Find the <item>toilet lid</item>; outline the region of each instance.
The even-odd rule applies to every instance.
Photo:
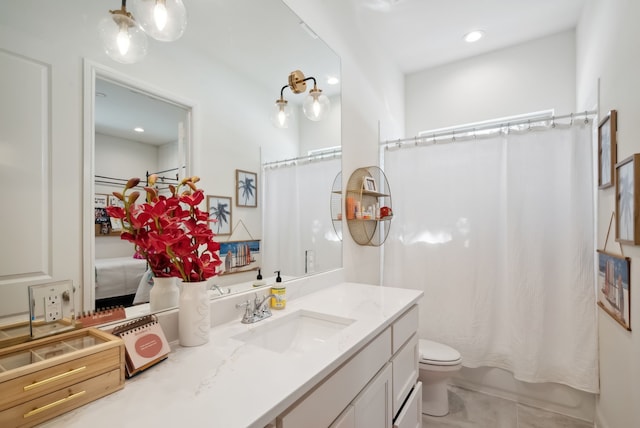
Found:
[[[425,363],[437,365],[451,365],[458,364],[461,360],[461,356],[458,351],[446,345],[436,342],[420,338],[419,343],[420,361]]]

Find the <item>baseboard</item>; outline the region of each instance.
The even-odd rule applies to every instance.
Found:
[[[595,394],[579,391],[564,385],[554,384],[536,384],[518,381],[507,371],[500,369],[486,367],[473,369],[464,368],[449,380],[452,385],[498,397],[529,406],[564,415],[589,422],[594,422],[595,416]]]

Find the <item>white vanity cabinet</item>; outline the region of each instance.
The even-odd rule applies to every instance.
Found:
[[[276,428],[365,428],[418,427],[421,419],[421,403],[420,384],[416,384],[418,376],[418,306],[414,305],[398,318],[394,323],[361,349],[361,350],[276,419]]]
[[[421,385],[418,381],[419,345],[417,332],[419,317],[418,306],[414,305],[401,316],[392,326],[392,349],[393,355],[391,360],[393,373],[393,403],[394,427],[421,427],[422,408]]]

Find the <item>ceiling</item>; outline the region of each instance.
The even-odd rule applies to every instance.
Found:
[[[406,74],[460,60],[575,28],[586,0],[351,0],[357,4],[359,27],[360,31],[376,45]],[[470,31],[479,29],[485,31],[485,37],[476,43],[466,43],[462,37]]]

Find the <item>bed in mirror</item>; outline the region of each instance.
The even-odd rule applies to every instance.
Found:
[[[79,111],[74,120],[84,130],[77,151],[83,153],[82,168],[74,170],[79,180],[81,176],[84,219],[82,226],[82,279],[75,283],[78,310],[95,310],[97,300],[112,299],[104,302],[134,304],[136,283],[143,262],[135,261],[131,244],[119,240],[118,232],[105,217],[96,222],[96,209],[109,202],[109,193],[118,189],[116,183],[133,175],[145,179],[146,173],[167,171],[166,178],[195,174],[202,178],[201,185],[208,195],[229,196],[232,201],[231,234],[218,236],[220,242],[260,241],[261,270],[268,286],[279,269],[285,280],[341,267],[342,247],[332,225],[329,200],[334,177],[340,169],[340,84],[330,85],[326,79],[340,77],[340,58],[280,0],[251,0],[196,2],[187,3],[189,22],[183,38],[171,43],[149,42],[149,53],[139,64],[117,64],[105,54],[98,35],[98,22],[115,6],[100,0],[63,0],[54,3],[26,0],[6,6],[0,24],[3,34],[22,36],[11,47],[13,56],[32,55],[32,43],[45,39],[51,44],[50,53],[32,59],[51,65],[55,95],[68,86],[81,89],[84,98],[57,96],[50,101],[55,126],[57,117]],[[303,94],[284,93],[293,110],[288,129],[273,127],[269,115],[290,72],[297,69],[314,78],[331,101],[330,117],[320,122],[308,121],[302,112]],[[143,135],[120,134],[132,125],[120,118],[134,118],[129,106],[139,113],[149,113],[153,102],[162,104],[179,118],[166,121],[153,109],[151,124],[169,124],[174,135],[152,142],[144,139],[156,132],[150,124]],[[30,282],[22,278],[2,282],[0,297],[11,319],[19,318],[26,308],[26,298],[20,298]],[[214,277],[210,282],[212,298],[245,290],[255,281],[256,270]],[[236,169],[257,174],[257,200],[255,206],[238,206],[236,191]],[[110,90],[132,97],[108,109],[104,105]],[[281,190],[281,179],[292,185],[287,193]],[[38,276],[34,282],[66,279]],[[332,172],[316,175],[319,163],[331,166],[318,169]],[[63,28],[53,25],[57,17],[67,23]]]

